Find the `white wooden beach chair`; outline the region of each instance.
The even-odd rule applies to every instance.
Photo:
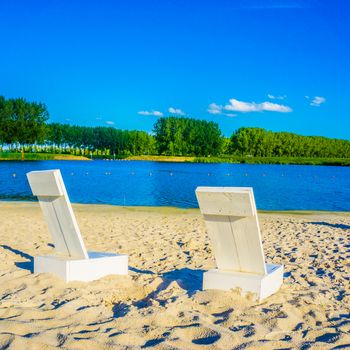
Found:
[[[34,171],[27,173],[27,176],[33,195],[37,196],[54,243],[56,255],[38,256],[34,258],[34,273],[39,273],[50,272],[58,275],[66,281],[78,280],[79,281],[91,281],[110,274],[120,274],[124,275],[128,273],[128,256],[123,254],[102,253],[94,252],[87,252],[61,175],[60,170],[49,170],[45,171]]]
[[[209,236],[213,245],[213,250],[218,268],[205,272],[203,278],[203,289],[217,289],[228,290],[234,288],[240,288],[243,293],[250,292],[254,293],[259,301],[278,291],[283,281],[283,265],[266,264],[265,261],[256,207],[252,188],[236,187],[197,187],[196,194],[201,213],[203,214]]]

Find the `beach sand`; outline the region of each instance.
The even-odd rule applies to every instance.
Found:
[[[236,291],[201,291],[202,271],[215,267],[215,263],[203,220],[198,210],[183,210],[171,208],[127,208],[91,205],[73,205],[87,248],[93,250],[125,253],[129,254],[130,276],[109,276],[90,283],[74,282],[66,283],[51,274],[35,275],[31,273],[33,256],[53,253],[53,249],[46,225],[37,203],[0,202],[0,349],[94,349],[258,349],[350,349],[350,213],[259,213],[266,261],[285,265],[285,279],[280,291],[259,304],[249,296],[243,297]]]

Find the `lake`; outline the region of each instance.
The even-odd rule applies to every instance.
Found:
[[[93,161],[48,161],[0,162],[0,200],[34,200],[31,193],[25,174],[31,170],[60,169],[62,173],[71,201],[78,203],[87,203],[108,204],[128,206],[172,206],[184,208],[191,208],[198,207],[194,192],[197,186],[248,186],[253,187],[258,209],[265,210],[309,210],[350,211],[350,167],[291,165],[214,164],[186,163],[173,163],[142,161],[110,161],[97,160]]]

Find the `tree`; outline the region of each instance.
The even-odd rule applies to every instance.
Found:
[[[22,152],[24,149],[24,145],[29,144],[39,143],[44,141],[46,134],[46,122],[49,116],[46,106],[44,104],[35,102],[29,102],[22,98],[10,99],[6,100],[2,95],[0,98],[0,137],[2,142],[9,144],[16,144],[22,146]]]
[[[204,156],[217,155],[221,153],[222,139],[221,132],[217,123],[189,118],[164,117],[157,120],[153,129],[159,154],[182,156]]]

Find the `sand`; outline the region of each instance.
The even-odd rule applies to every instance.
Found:
[[[53,249],[38,203],[10,203],[0,202],[0,349],[52,349],[58,347],[65,349],[141,349],[341,349],[350,348],[350,282],[350,213],[259,213],[267,261],[285,265],[285,280],[279,292],[259,304],[250,297],[241,297],[237,291],[201,291],[202,272],[216,265],[200,211],[163,208],[124,208],[109,206],[73,205],[88,250],[129,253],[130,276],[109,276],[90,283],[74,282],[66,283],[51,274],[35,275],[31,273],[33,256],[52,253]]]

